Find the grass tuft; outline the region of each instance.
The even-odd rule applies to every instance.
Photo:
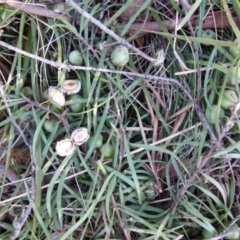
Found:
[[[91,1],[30,1],[26,3],[18,1],[11,2],[6,0],[0,2],[0,82],[0,157],[0,239],[149,239],[203,239],[203,232],[212,233],[212,239],[220,239],[231,232],[235,222],[239,222],[239,136],[240,132],[239,109],[240,58],[239,53],[239,17],[240,7],[237,1],[178,1]],[[81,81],[81,89],[74,98],[64,93],[65,103],[63,107],[55,106],[49,98],[47,90],[51,87],[61,88],[64,81],[69,79]],[[130,51],[128,64],[116,67],[111,60],[111,53],[118,44],[125,45]],[[61,158],[56,149],[56,143],[68,137],[73,145],[73,154]],[[87,128],[90,139],[79,146],[72,139],[72,131],[82,127]],[[68,57],[75,49],[81,54],[82,62],[79,66],[70,64]],[[62,5],[62,12],[54,11],[54,2]],[[101,149],[101,140],[109,149]],[[211,120],[205,112],[207,108],[211,114]],[[224,107],[227,100],[230,107]],[[233,93],[226,97],[230,89]],[[220,114],[223,107],[224,117]]]

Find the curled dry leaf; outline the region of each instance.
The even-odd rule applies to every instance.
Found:
[[[56,151],[58,155],[64,157],[64,156],[68,156],[72,154],[74,152],[75,148],[73,141],[70,139],[63,139],[65,140],[58,141],[56,145]]]
[[[69,95],[74,94],[79,92],[81,88],[81,82],[78,80],[65,80],[62,85],[61,88],[63,92]]]
[[[85,127],[76,129],[72,132],[71,139],[72,140],[74,144],[79,145],[81,145],[89,139],[89,134],[87,128],[83,128]]]

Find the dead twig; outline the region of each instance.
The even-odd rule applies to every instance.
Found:
[[[24,12],[38,16],[53,18],[63,17],[65,19],[69,22],[72,22],[72,17],[66,14],[57,13],[52,10],[39,6],[29,3],[23,3],[19,1],[4,0],[0,0],[0,4],[4,4],[9,6],[15,9],[18,9]],[[225,11],[218,11],[206,17],[202,29],[219,28],[227,28],[231,26],[226,15]],[[131,36],[136,35],[144,35],[149,33],[149,31],[161,31],[158,22],[148,22],[144,23],[133,23],[128,34]],[[169,20],[164,20],[163,22],[166,28],[171,31],[175,29],[176,25],[175,21]],[[198,15],[193,15],[190,20],[194,28],[196,26],[198,19]],[[240,21],[238,17],[232,17],[233,21],[235,22],[236,26],[240,27]],[[79,19],[76,19],[75,23],[79,26]],[[229,11],[232,12],[232,10],[230,7]],[[88,27],[92,27],[91,23]],[[180,22],[183,19],[179,19]]]
[[[219,12],[214,12],[205,18],[205,21],[203,22],[202,29],[213,29],[220,28],[222,29],[231,27],[225,12],[223,11],[217,11]],[[162,30],[157,22],[147,22],[145,23],[135,23],[130,27],[129,36],[131,36],[135,35],[140,36],[148,34],[150,32],[159,32]],[[176,24],[175,20],[164,20],[163,22],[165,26],[169,31],[173,31],[175,29],[176,25]],[[190,19],[190,20],[193,27],[194,29],[198,23],[198,15],[193,15]],[[233,20],[236,25],[240,28],[240,21],[238,17],[232,17]],[[178,18],[179,22],[181,22],[182,18]]]
[[[119,210],[117,204],[113,195],[111,195],[111,202],[113,206],[113,207],[116,212],[117,218],[118,216],[119,223],[122,229],[126,240],[131,240],[131,236],[130,236],[125,228],[124,223],[123,221]]]

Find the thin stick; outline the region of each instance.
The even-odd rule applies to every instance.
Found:
[[[111,195],[111,200],[113,207],[116,211],[116,214],[119,221],[119,223],[122,229],[126,240],[131,240],[131,238],[128,233],[126,229],[125,230],[124,222],[122,220],[120,212],[118,208],[117,204],[113,195]]]

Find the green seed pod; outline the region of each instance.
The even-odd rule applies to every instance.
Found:
[[[209,29],[206,29],[206,30],[202,32],[202,37],[211,39],[215,39],[216,34],[213,30]]]
[[[33,96],[32,88],[30,87],[25,87],[22,89],[22,93],[27,97],[28,97],[28,98]]]
[[[203,239],[208,239],[214,237],[215,233],[216,234],[218,233],[211,232],[205,229],[203,229],[201,233],[202,240]]]
[[[205,31],[202,31],[202,38],[206,39],[205,40],[203,44],[207,46],[211,45],[211,41],[212,43],[211,39],[215,39],[216,37],[216,33],[210,29],[206,29]]]
[[[100,148],[101,147],[103,142],[103,138],[102,135],[99,135],[98,139],[96,140],[95,145],[94,142],[93,141],[95,137],[95,135],[92,135],[89,139],[87,143],[88,147],[89,148],[94,144],[94,147],[96,148]]]
[[[69,60],[71,64],[77,65],[81,65],[83,62],[82,54],[77,50],[72,51],[69,55]]]
[[[211,108],[207,106],[206,110],[205,115],[207,119],[210,124],[215,124],[218,118],[221,119],[224,117],[224,112],[222,108],[220,108],[219,116],[217,113],[217,107],[218,109],[217,105],[212,105],[212,108]]]
[[[240,40],[239,39],[235,39],[234,43],[235,42],[239,44],[238,45],[237,47],[230,47],[230,49],[229,49],[231,54],[232,54],[233,57],[236,57],[240,55]]]
[[[235,85],[240,83],[240,68],[238,66],[234,66],[231,70],[230,77],[229,75],[228,83],[231,85]]]
[[[105,143],[105,145],[104,143],[100,149],[101,154],[102,153],[105,158],[110,158],[112,157],[114,153],[114,149],[112,145],[110,144]]]
[[[81,112],[82,111],[84,107],[84,103],[78,101],[83,99],[82,98],[80,95],[76,94],[73,95],[71,95],[69,99],[70,100],[68,104],[70,105],[70,108],[72,112],[77,113]]]
[[[46,131],[51,133],[55,127],[56,126],[57,120],[55,119],[46,119],[43,125],[43,126]]]
[[[239,100],[237,95],[235,91],[231,90],[225,90],[223,94],[221,105],[222,108],[225,109],[229,109],[230,107],[234,107],[238,102]]]
[[[154,181],[152,180],[150,180],[146,182],[145,185],[146,186],[147,186],[145,190],[144,191],[144,192],[146,199],[150,201],[154,199],[156,196],[154,189]]]
[[[239,239],[240,235],[240,232],[238,231],[237,231],[223,238],[225,239],[232,240]],[[233,230],[238,228],[238,226],[236,223],[232,225],[229,229],[229,231]],[[225,229],[221,226],[223,225],[220,225],[218,231],[220,233]]]
[[[115,47],[111,54],[111,59],[112,63],[116,66],[124,66],[129,60],[129,53],[128,48],[122,45],[119,45]]]

